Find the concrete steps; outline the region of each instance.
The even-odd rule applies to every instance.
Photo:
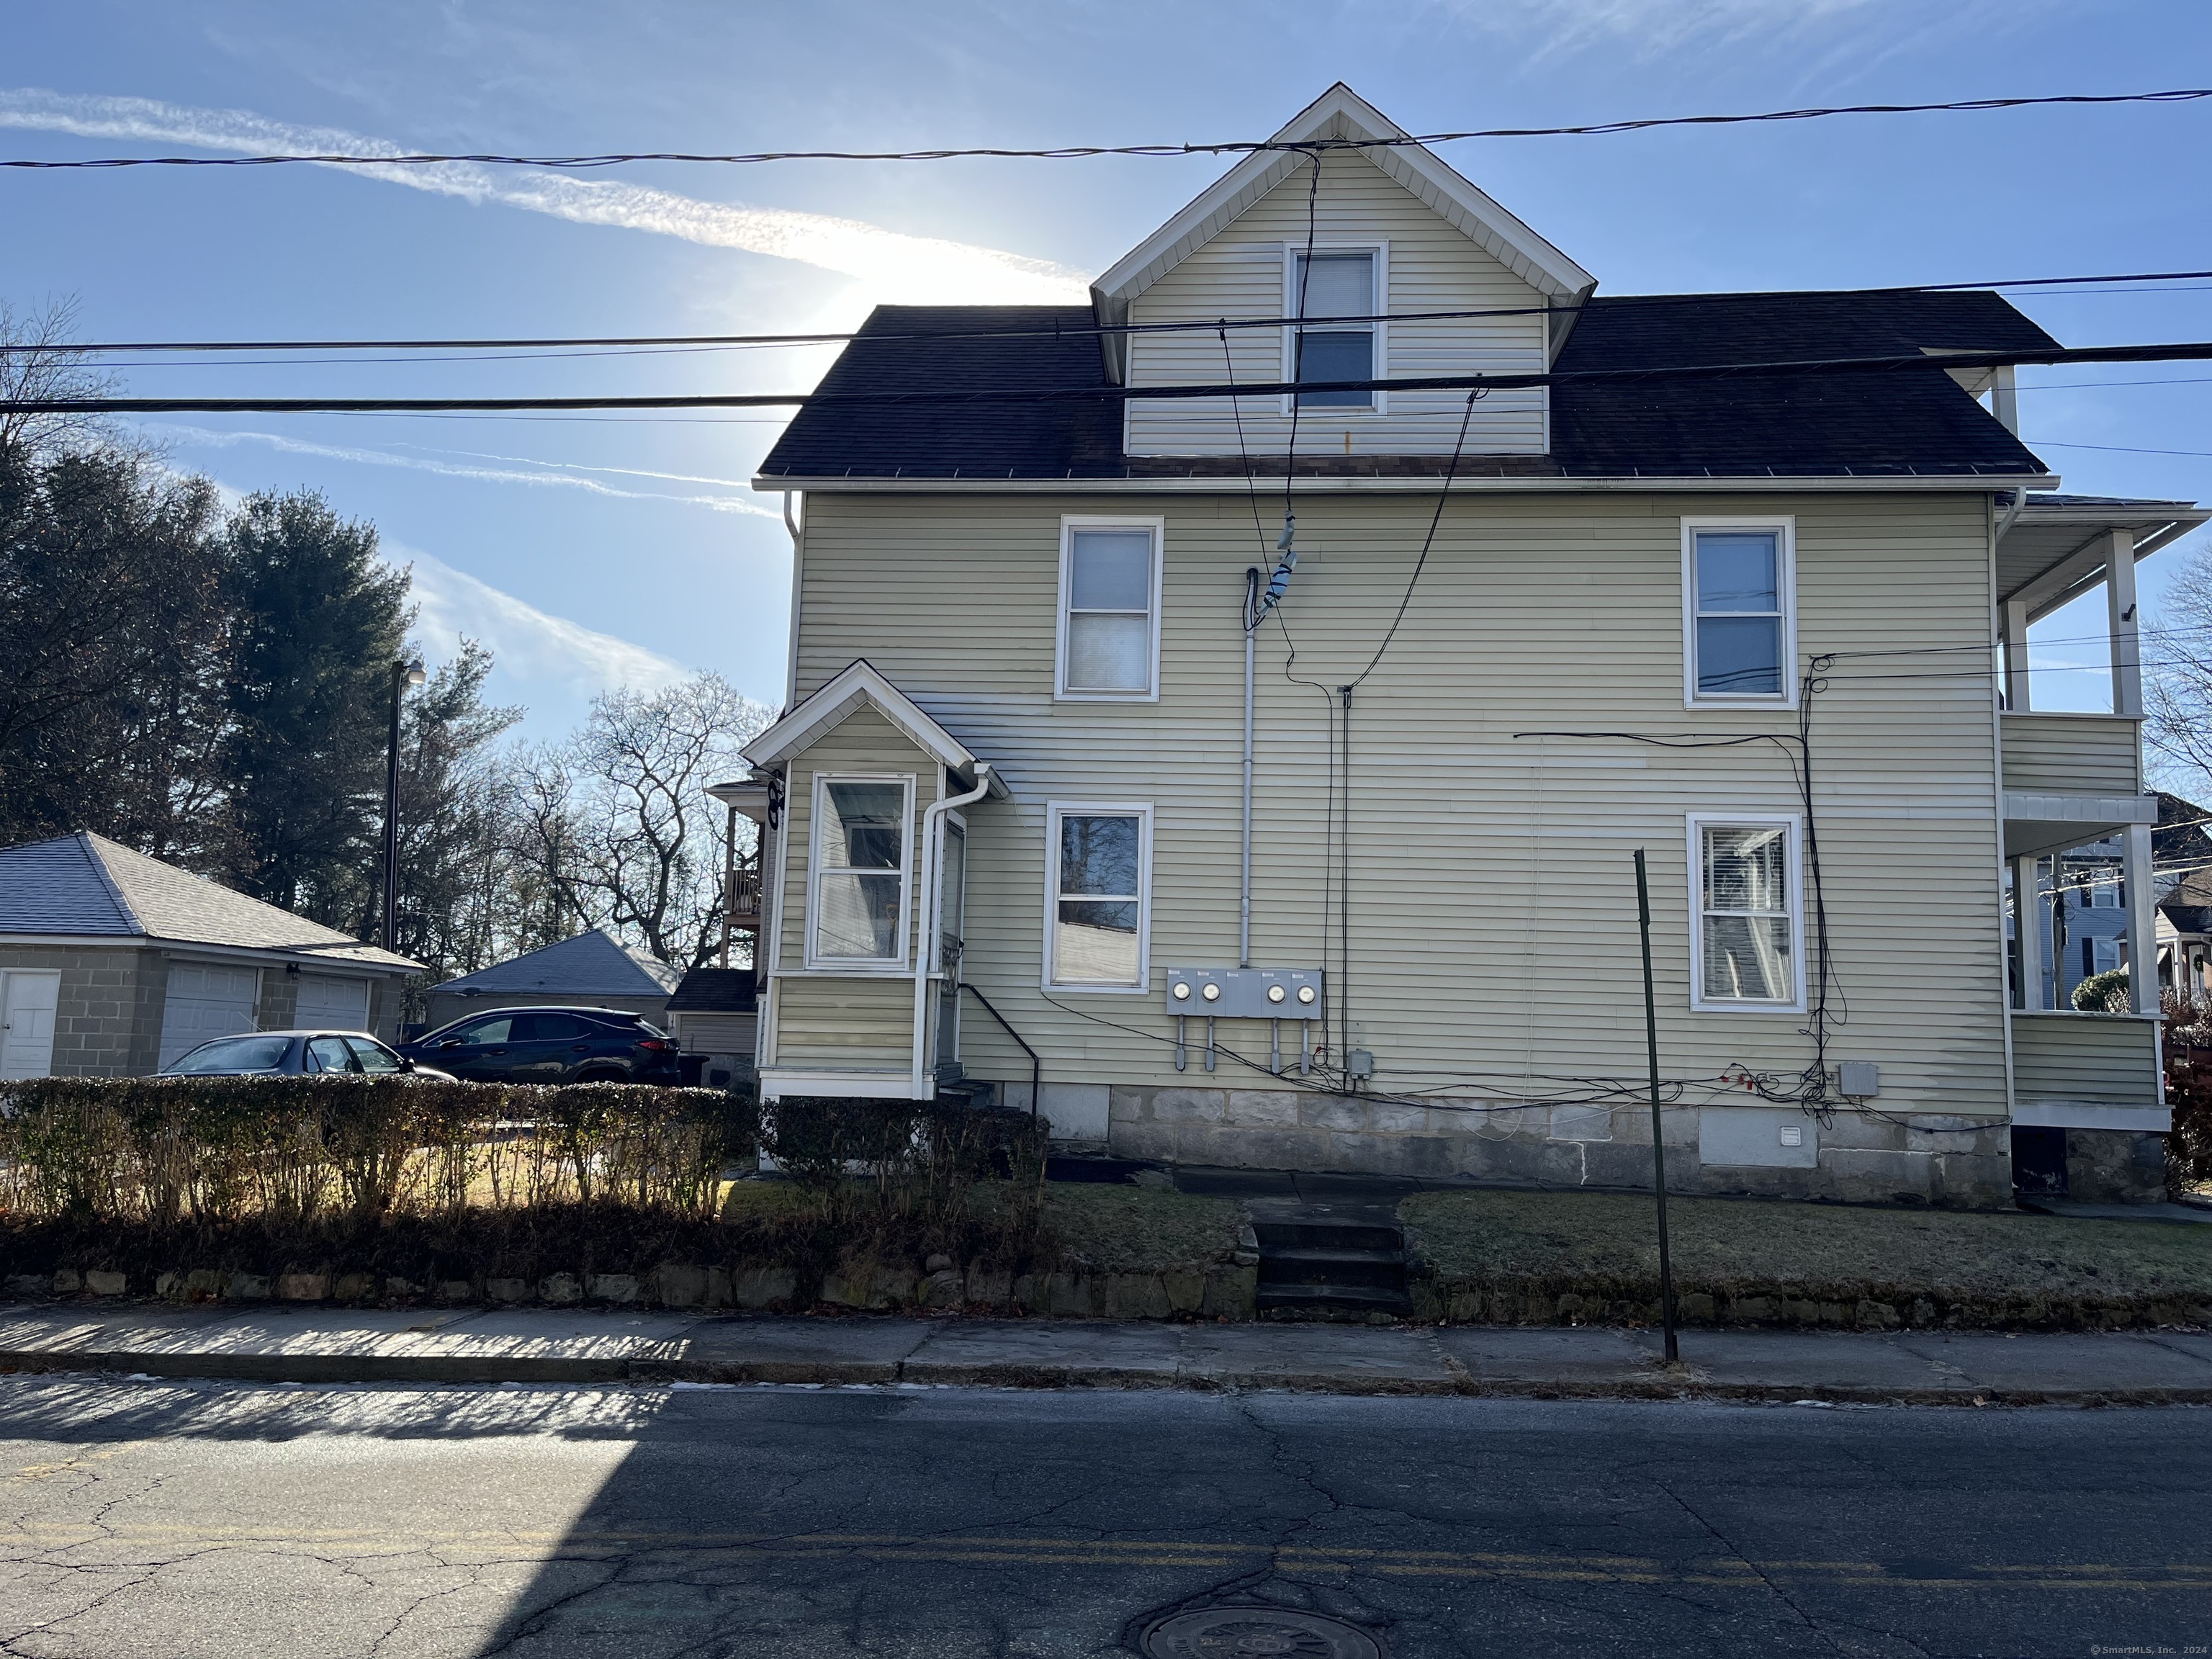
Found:
[[[1260,1312],[1307,1317],[1401,1317],[1413,1311],[1406,1282],[1406,1248],[1400,1227],[1370,1219],[1339,1219],[1306,1214],[1295,1219],[1255,1218],[1254,1230],[1261,1249],[1256,1300]]]

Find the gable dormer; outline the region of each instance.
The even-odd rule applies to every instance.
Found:
[[[1385,148],[1264,150],[1250,155],[1101,277],[1091,291],[1098,319],[1137,330],[1103,337],[1109,377],[1131,386],[1264,383],[1547,370],[1596,280],[1424,147],[1402,143]],[[1300,456],[1443,454],[1455,442],[1466,398],[1450,392],[1304,394],[1295,410]],[[1279,463],[1291,441],[1292,399],[1281,395],[1237,399],[1130,400],[1124,441],[1128,455],[1236,455],[1242,447],[1257,460]],[[1478,405],[1468,430],[1468,453],[1541,454],[1548,449],[1548,392],[1534,389],[1492,392]],[[1407,138],[1406,132],[1340,82],[1273,137],[1284,145]],[[1382,320],[1227,330],[1227,343],[1212,330],[1142,332],[1145,324],[1301,316],[1310,319],[1374,317]],[[1473,311],[1488,315],[1438,319],[1424,313]]]

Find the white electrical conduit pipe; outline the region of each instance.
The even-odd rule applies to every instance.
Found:
[[[950,811],[980,800],[988,793],[992,778],[992,766],[980,761],[975,767],[976,784],[969,793],[933,802],[925,811],[923,824],[924,854],[921,890],[919,905],[921,929],[917,943],[910,1089],[910,1099],[933,1097],[923,1094],[927,1030],[928,994],[938,949],[939,884],[943,819]]]

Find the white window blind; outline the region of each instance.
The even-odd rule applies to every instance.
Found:
[[[1706,823],[1698,826],[1699,898],[1698,914],[1701,1000],[1706,1003],[1790,1004],[1796,1000],[1796,875],[1792,830],[1789,823],[1730,824]]]

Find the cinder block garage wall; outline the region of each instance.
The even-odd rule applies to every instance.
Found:
[[[56,1076],[122,1077],[152,1072],[157,1049],[166,965],[159,953],[124,946],[0,945],[0,968],[57,969],[60,972],[51,1071]]]

